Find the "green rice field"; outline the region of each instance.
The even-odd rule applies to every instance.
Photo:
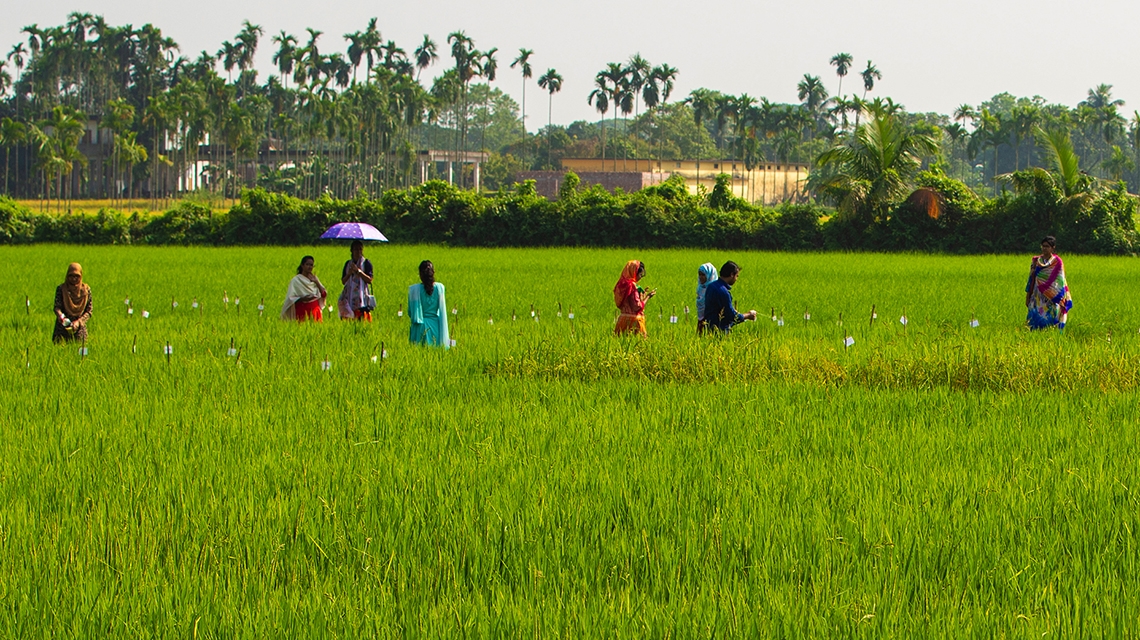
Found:
[[[335,297],[348,248],[180,248],[25,246],[0,249],[0,426],[0,637],[201,638],[525,637],[530,638],[1134,637],[1140,634],[1140,296],[1140,260],[1064,255],[1075,305],[1065,332],[1027,332],[1023,297],[1030,256],[940,256],[378,246],[365,250],[377,269],[375,322],[299,324],[277,320],[285,289],[304,253],[316,255],[316,272]],[[726,339],[697,339],[692,312],[697,266],[730,258],[744,267],[734,293],[740,308],[761,312]],[[454,311],[450,352],[407,344],[407,318],[398,316],[421,259],[432,259]],[[95,304],[87,348],[51,345],[53,291],[72,261],[82,262]],[[612,286],[629,258],[647,262],[649,339],[614,338]]]

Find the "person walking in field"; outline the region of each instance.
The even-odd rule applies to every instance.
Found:
[[[342,283],[345,287],[338,298],[338,311],[341,318],[347,320],[355,319],[371,322],[371,312],[375,306],[375,299],[372,294],[371,285],[373,278],[373,267],[371,262],[363,257],[363,242],[356,240],[351,243],[351,259],[345,263],[342,272]]]
[[[442,347],[446,349],[450,347],[450,341],[444,285],[435,281],[435,270],[432,261],[425,260],[419,264],[420,283],[409,286],[408,296],[408,313],[411,323],[409,337],[410,343]]]
[[[731,288],[737,281],[741,269],[734,261],[728,261],[721,268],[718,279],[709,284],[705,292],[705,303],[704,310],[701,320],[705,323],[705,327],[718,329],[722,335],[728,334],[734,326],[747,320],[756,320],[757,312],[753,310],[743,314],[739,313],[734,306],[731,292]]]
[[[697,331],[698,335],[702,334],[706,328],[703,319],[704,312],[706,304],[706,294],[708,285],[718,278],[716,267],[711,263],[704,263],[698,269],[698,285],[696,295],[696,305]]]
[[[644,314],[644,309],[647,302],[656,294],[656,290],[644,290],[636,284],[644,277],[646,272],[644,263],[636,260],[631,260],[626,264],[618,281],[614,288],[614,297],[615,303],[620,313],[614,329],[615,335],[632,334],[647,336],[646,324]]]
[[[1055,327],[1064,329],[1069,311],[1074,304],[1067,283],[1062,260],[1056,253],[1056,240],[1054,236],[1046,236],[1041,242],[1041,254],[1032,258],[1029,278],[1026,287],[1027,325],[1033,330]]]
[[[302,259],[296,275],[290,281],[281,314],[282,320],[294,320],[302,322],[308,319],[318,322],[322,322],[322,314],[321,309],[327,297],[327,291],[313,271],[315,262],[312,256],[306,255]]]
[[[87,325],[92,313],[92,296],[90,287],[82,281],[82,266],[78,263],[71,263],[68,267],[64,283],[57,287],[55,295],[54,310],[56,318],[52,340],[56,343],[73,340],[85,341],[87,337]]]

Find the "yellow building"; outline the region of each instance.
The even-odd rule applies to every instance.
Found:
[[[749,202],[770,205],[791,201],[801,201],[807,199],[805,184],[808,173],[808,165],[800,163],[761,162],[748,171],[743,162],[738,160],[664,160],[596,158],[564,158],[561,162],[563,169],[576,172],[641,173],[654,174],[655,182],[666,179],[672,175],[683,176],[691,193],[696,193],[700,185],[710,190],[715,183],[716,176],[723,173],[732,176],[732,190],[735,195]]]

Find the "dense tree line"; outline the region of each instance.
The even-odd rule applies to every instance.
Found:
[[[262,28],[249,22],[216,51],[188,57],[155,26],[114,26],[91,14],[73,13],[62,26],[28,26],[0,66],[0,157],[4,193],[23,198],[64,199],[73,197],[150,198],[154,207],[170,206],[163,200],[192,192],[216,199],[235,199],[249,187],[313,199],[323,196],[344,200],[419,184],[416,150],[488,151],[482,185],[491,191],[510,186],[521,169],[557,169],[563,157],[599,157],[627,169],[631,159],[738,159],[749,169],[763,162],[801,162],[811,165],[810,192],[818,201],[865,222],[884,221],[909,194],[918,171],[934,169],[986,198],[1008,198],[1046,183],[1025,174],[1056,169],[1060,143],[1084,193],[1096,194],[1120,180],[1134,193],[1140,185],[1140,113],[1127,120],[1110,84],[1097,85],[1076,108],[1002,94],[978,106],[962,105],[952,115],[911,113],[889,98],[874,97],[884,76],[871,60],[860,71],[850,53],[837,54],[829,60],[837,76],[834,96],[820,75],[805,74],[797,86],[798,104],[785,104],[701,88],[680,99],[673,95],[678,69],[634,55],[625,63],[608,63],[597,74],[589,94],[577,97],[596,108],[600,120],[555,126],[549,114],[564,79],[555,69],[538,72],[533,50],[520,49],[508,65],[522,89],[521,105],[503,92],[498,48],[481,49],[461,30],[438,44],[426,36],[410,50],[382,37],[375,18],[360,31],[344,34],[343,51],[334,51],[324,33],[311,28],[301,37],[281,31],[266,48]],[[869,175],[857,148],[869,140],[890,146],[890,140],[910,142],[903,173],[881,165],[882,175]],[[546,127],[527,130],[527,87],[533,83],[546,103]],[[261,82],[253,67],[257,54],[270,55],[277,72]],[[94,167],[90,123],[110,135]],[[474,186],[469,166],[454,177],[461,189]],[[855,92],[844,93],[844,80],[855,73]]]

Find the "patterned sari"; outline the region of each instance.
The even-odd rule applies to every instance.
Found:
[[[1026,288],[1028,313],[1027,324],[1034,330],[1052,327],[1063,329],[1067,322],[1067,315],[1073,304],[1065,276],[1062,259],[1055,254],[1045,261],[1040,255],[1032,258],[1030,274]]]

